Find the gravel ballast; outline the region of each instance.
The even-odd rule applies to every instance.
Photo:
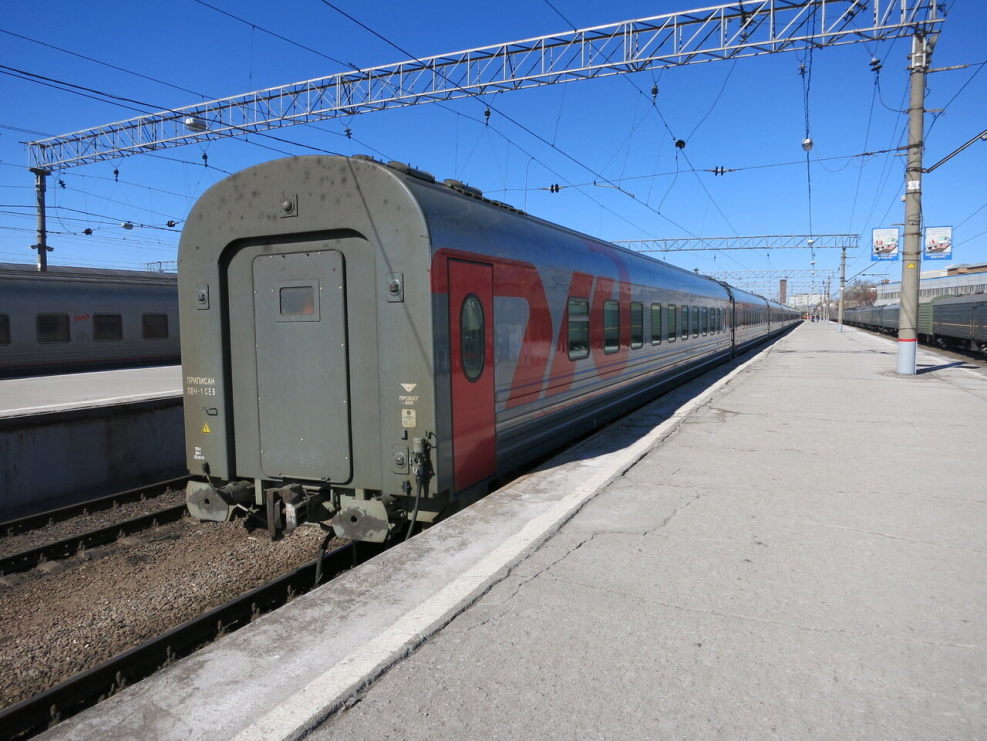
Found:
[[[0,586],[0,708],[7,707],[43,691],[142,642],[199,615],[314,559],[325,533],[315,527],[303,527],[282,541],[272,542],[263,529],[250,534],[241,520],[233,523],[200,523],[187,519],[140,533],[122,542],[93,549],[59,563],[67,568],[55,574],[39,568],[25,574],[25,582],[12,586]]]

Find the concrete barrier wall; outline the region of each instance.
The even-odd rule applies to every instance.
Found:
[[[66,504],[103,494],[182,475],[186,472],[182,398],[177,397],[102,407],[0,419],[0,459],[5,463],[0,469],[0,519],[7,519],[62,502]]]

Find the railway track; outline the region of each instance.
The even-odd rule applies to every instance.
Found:
[[[144,515],[118,522],[80,534],[18,552],[0,559],[0,574],[5,575],[29,570],[43,563],[68,558],[86,549],[114,542],[122,537],[154,527],[181,519],[185,514],[187,506],[183,503]]]
[[[86,549],[108,544],[128,535],[181,519],[187,509],[183,503],[122,520],[0,557],[0,574],[5,575],[29,570],[42,564],[68,558]],[[181,488],[189,477],[183,477],[120,493],[83,503],[6,522],[0,525],[0,532],[7,536],[18,535],[72,519],[81,515],[111,510],[125,503],[151,499],[173,489]]]
[[[76,517],[80,515],[113,509],[123,504],[151,499],[173,489],[183,489],[190,477],[185,476],[163,481],[76,504],[7,521],[0,523],[0,534],[7,536],[15,535]]]
[[[314,586],[320,558],[311,562],[131,649],[93,668],[79,674],[37,695],[0,711],[0,741],[28,738],[93,705],[224,635],[248,624],[262,614],[277,608]],[[325,554],[322,560],[321,572],[328,580],[382,551],[383,547],[362,543],[347,545]]]

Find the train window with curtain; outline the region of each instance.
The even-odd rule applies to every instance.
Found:
[[[5,314],[0,314],[0,345],[6,345],[11,343],[10,328],[9,315]]]
[[[165,314],[144,314],[142,324],[142,333],[143,339],[153,340],[168,339],[168,316]]]
[[[631,347],[633,349],[642,348],[644,341],[644,333],[643,304],[639,302],[632,302],[630,309]]]
[[[690,307],[684,305],[681,309],[680,326],[681,338],[684,340],[688,339],[689,335]]]
[[[476,295],[471,293],[465,297],[461,309],[460,325],[461,339],[461,361],[464,374],[469,381],[476,381],[482,374],[485,362],[485,324],[483,308],[479,299]]]
[[[709,311],[708,307],[702,307],[701,312],[701,327],[702,333],[705,337],[708,333],[709,327]]]
[[[93,318],[93,332],[95,341],[121,341],[123,338],[122,319],[122,315],[118,314],[95,314]]]
[[[668,341],[673,343],[676,339],[677,327],[677,309],[675,305],[668,305]]]
[[[589,353],[589,305],[587,299],[577,298],[570,298],[568,302],[568,356],[570,360],[576,360],[588,357]]]
[[[620,338],[619,302],[614,300],[605,300],[603,310],[604,346],[604,352],[608,354],[619,352]]]
[[[37,341],[42,344],[55,343],[62,343],[70,341],[70,333],[69,318],[67,314],[38,314],[36,319],[37,323]]]
[[[651,341],[652,345],[657,345],[661,343],[662,339],[662,327],[661,304],[651,304]]]

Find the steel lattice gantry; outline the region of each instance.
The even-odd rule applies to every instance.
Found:
[[[742,0],[715,7],[675,13],[348,72],[147,115],[28,144],[30,166],[37,169],[63,168],[192,143],[364,112],[651,69],[794,50],[892,38],[932,32],[944,18],[943,0]]]
[[[838,271],[831,269],[812,270],[800,269],[798,270],[728,271],[720,271],[704,274],[710,277],[727,281],[763,282],[770,279],[789,279],[790,283],[794,278],[804,279],[800,282],[809,282],[813,279],[818,282],[823,279],[835,277]]]
[[[716,251],[727,250],[807,249],[852,249],[859,246],[859,234],[823,234],[821,235],[779,235],[691,238],[652,239],[642,240],[615,240],[613,243],[638,252]]]

